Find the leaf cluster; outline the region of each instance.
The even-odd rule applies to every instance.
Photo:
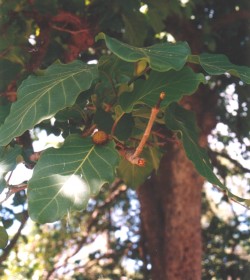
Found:
[[[59,129],[66,137],[65,143],[59,149],[51,148],[43,152],[35,166],[33,175],[28,184],[28,198],[29,212],[32,219],[42,223],[56,221],[72,210],[81,210],[85,208],[90,197],[97,194],[103,184],[114,181],[116,168],[120,177],[131,186],[135,187],[143,182],[153,169],[157,169],[161,155],[161,151],[156,149],[158,138],[152,130],[149,145],[142,154],[148,164],[145,168],[133,164],[119,155],[135,148],[144,132],[147,121],[150,117],[151,108],[155,108],[161,92],[167,93],[161,105],[161,111],[164,116],[157,128],[161,130],[165,122],[165,128],[171,131],[182,141],[188,157],[194,164],[200,174],[213,184],[221,188],[235,199],[239,199],[230,192],[219,180],[213,172],[212,166],[204,149],[200,148],[198,142],[198,131],[193,113],[176,104],[186,95],[192,95],[201,83],[206,83],[203,73],[196,73],[190,68],[184,65],[188,62],[198,63],[211,75],[218,75],[228,71],[248,82],[249,68],[236,66],[229,62],[225,56],[220,56],[219,63],[216,55],[210,55],[192,56],[186,42],[176,44],[166,43],[159,44],[144,48],[137,48],[121,42],[104,34],[100,33],[95,40],[104,40],[108,48],[114,54],[99,60],[100,64],[93,65],[85,64],[77,60],[68,64],[55,63],[46,69],[26,78],[18,88],[17,95],[18,99],[13,104],[8,115],[0,128],[1,137],[0,144],[3,150],[7,149],[2,160],[5,167],[2,176],[11,169],[6,163],[13,157],[9,146],[15,138],[44,121],[55,118]],[[110,135],[109,144],[97,145],[91,140],[92,127],[103,130]],[[79,128],[78,133],[69,131],[65,134],[64,123],[78,122]],[[80,96],[84,96],[85,103],[78,103]],[[134,126],[129,128],[129,123],[134,123]],[[131,72],[131,63],[135,64]],[[142,109],[147,113],[142,115]],[[127,128],[126,133],[123,127]]]

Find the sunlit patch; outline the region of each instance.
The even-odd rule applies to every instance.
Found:
[[[19,163],[16,167],[12,172],[8,172],[5,177],[6,181],[7,181],[10,176],[9,185],[16,185],[20,184],[25,181],[29,180],[32,176],[33,172],[33,170],[26,167],[24,163]],[[11,174],[11,178],[10,175],[10,173]]]
[[[6,171],[6,166],[4,164],[0,163],[0,174],[4,174]]]
[[[148,6],[149,5],[145,4],[141,6],[139,10],[141,13],[146,14],[147,14],[148,10]]]
[[[239,94],[235,93],[235,83],[228,85],[225,91],[220,94],[224,99],[225,105],[227,112],[233,116],[236,116],[239,108],[238,95]]]
[[[91,60],[86,63],[90,65],[96,64],[99,62],[96,60]]]
[[[37,44],[36,40],[36,36],[33,34],[31,34],[28,39],[28,42],[33,46],[35,46]]]
[[[57,148],[61,146],[64,141],[64,139],[62,135],[57,136],[53,134],[49,134],[49,136],[45,130],[40,130],[36,128],[31,131],[31,135],[33,136],[34,134],[34,138],[39,140],[34,141],[33,144],[33,148],[35,152],[39,152],[46,149],[50,147],[54,147]],[[53,123],[53,119],[52,121],[51,125]]]
[[[180,2],[182,6],[186,6],[189,1],[190,0],[180,0]]]
[[[65,182],[62,187],[62,191],[61,192],[65,197],[70,198],[72,197],[72,201],[74,201],[74,206],[81,207],[84,201],[86,201],[86,196],[89,196],[89,189],[87,185],[80,177],[80,176],[75,175],[71,175]]]
[[[157,34],[156,33],[155,37],[162,40],[162,39],[166,38],[167,41],[173,43],[177,42],[176,41],[172,34],[167,32],[161,32]]]

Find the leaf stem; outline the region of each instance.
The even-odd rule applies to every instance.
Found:
[[[113,138],[114,133],[118,123],[122,117],[125,113],[124,111],[115,121],[112,127],[111,131],[111,135]]]

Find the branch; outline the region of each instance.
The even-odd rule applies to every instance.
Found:
[[[149,136],[153,125],[157,115],[160,109],[160,105],[164,98],[165,98],[165,94],[166,93],[162,92],[155,107],[153,107],[151,113],[150,118],[149,120],[143,136],[140,142],[133,155],[132,154],[132,159],[134,159],[138,157],[142,152],[145,145]]]
[[[10,185],[8,186],[8,190],[6,194],[5,198],[4,198],[0,201],[0,205],[1,204],[7,200],[8,200],[9,197],[18,192],[22,190],[28,189],[27,188],[27,184],[21,184],[19,185],[12,186]]]
[[[109,252],[108,252],[94,259],[89,260],[86,264],[72,268],[68,268],[70,269],[64,271],[64,275],[68,275],[66,274],[72,272],[72,269],[74,272],[78,272],[82,270],[83,270],[85,274],[86,275],[91,268],[95,266],[96,267],[100,261],[104,259],[105,260],[105,264],[107,264],[107,262],[110,258],[109,264],[112,264],[112,261],[118,257],[117,252],[113,251]],[[121,257],[120,255],[119,257]]]
[[[3,253],[1,257],[0,258],[0,262],[1,264],[6,260],[12,249],[13,249],[17,242],[21,234],[21,232],[25,225],[28,219],[28,213],[26,210],[23,212],[24,216],[23,221],[22,219],[21,224],[18,229],[18,230],[14,236],[11,240],[9,244],[3,251]]]
[[[57,270],[67,265],[69,259],[71,258],[78,253],[86,242],[87,238],[89,238],[89,231],[90,233],[92,227],[96,224],[96,220],[97,221],[102,209],[106,207],[116,199],[119,195],[127,190],[127,186],[124,185],[120,179],[116,179],[111,186],[111,192],[109,196],[105,199],[105,201],[94,210],[89,218],[86,222],[86,231],[82,233],[82,237],[79,241],[76,248],[67,256],[65,258],[62,264],[53,267],[48,273],[45,279],[45,280],[54,279],[52,276]]]
[[[124,116],[125,112],[123,112],[115,121],[111,129],[111,135],[113,138],[115,131],[115,130],[117,126],[118,123],[123,116]]]
[[[84,29],[76,30],[76,31],[68,29],[54,25],[51,25],[52,28],[60,31],[69,33],[74,35],[83,33],[87,33],[89,30],[85,28]]]
[[[136,149],[136,150],[130,148],[122,147],[119,151],[120,154],[133,165],[137,165],[143,168],[146,164],[146,159],[142,158],[139,157],[142,152],[145,145],[146,144],[149,137],[155,120],[160,110],[160,105],[163,100],[165,97],[165,93],[161,92],[158,100],[156,106],[151,109],[151,113],[147,126],[143,135]],[[115,129],[116,123],[115,123],[112,129],[113,130]]]
[[[216,156],[220,156],[225,158],[231,162],[238,168],[243,172],[248,173],[250,173],[250,169],[243,166],[236,160],[231,158],[229,155],[223,152],[222,153],[215,151],[209,150],[210,154],[212,154]]]

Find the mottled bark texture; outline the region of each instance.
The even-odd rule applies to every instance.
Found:
[[[152,279],[155,280],[197,280],[201,278],[201,240],[200,219],[201,197],[201,191],[203,180],[194,169],[193,165],[186,157],[182,147],[177,145],[173,145],[171,150],[163,157],[160,169],[157,175],[153,175],[139,190],[139,199],[141,203],[141,214],[143,230],[145,236],[147,249],[152,265]]]
[[[201,269],[202,247],[200,219],[201,215],[201,193],[204,180],[196,171],[192,163],[187,157],[181,143],[169,143],[166,153],[162,159],[158,173],[154,174],[142,185],[138,188],[138,195],[141,207],[142,235],[143,233],[144,246],[152,264],[152,269],[151,276],[153,280],[201,280]],[[217,102],[212,98],[213,94],[204,88],[194,97],[183,100],[183,106],[196,112],[199,124],[202,129],[200,136],[200,145],[206,146],[206,139],[208,134],[215,124],[215,120],[213,112],[214,104],[207,102]]]

